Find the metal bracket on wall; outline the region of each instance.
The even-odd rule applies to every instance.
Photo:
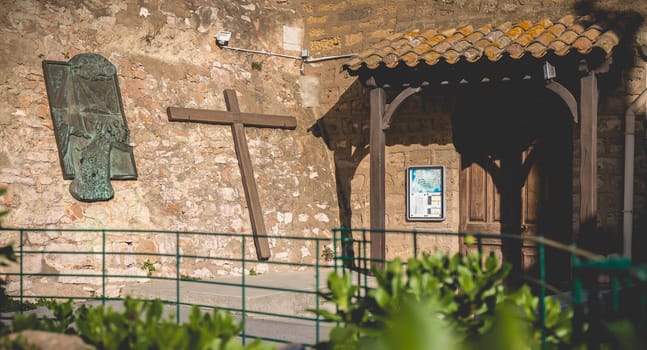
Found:
[[[273,56],[297,60],[301,60],[302,64],[301,69],[301,73],[304,74],[303,65],[305,63],[314,63],[329,60],[345,58],[348,58],[356,55],[356,53],[327,56],[317,57],[310,57],[308,49],[301,49],[301,56],[290,55],[263,50],[257,50],[228,46],[232,33],[227,31],[221,31],[214,36],[216,44],[219,48],[249,53]]]

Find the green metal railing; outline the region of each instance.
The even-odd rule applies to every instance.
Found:
[[[311,332],[306,341],[295,340],[289,332],[282,337],[259,334],[249,330],[246,323],[241,335],[242,340],[258,338],[279,343],[301,343],[310,348],[328,335],[321,333],[330,326],[314,314],[298,315],[288,312],[270,312],[250,307],[249,300],[255,291],[271,291],[303,296],[313,303],[307,308],[318,309],[322,302],[317,291],[325,289],[322,279],[329,272],[352,268],[363,293],[371,289],[371,280],[368,272],[372,264],[385,262],[370,256],[370,229],[335,228],[331,237],[266,236],[272,243],[274,257],[259,263],[255,257],[252,234],[173,231],[45,229],[0,228],[0,240],[4,243],[13,242],[18,258],[18,265],[13,269],[3,273],[15,287],[9,289],[9,296],[22,303],[42,299],[56,299],[109,302],[122,300],[126,295],[110,296],[107,288],[114,284],[116,279],[133,282],[167,282],[173,286],[175,296],[165,298],[157,297],[174,309],[176,321],[180,322],[181,308],[196,305],[204,309],[218,308],[231,311],[242,319],[261,318],[308,324]],[[492,247],[492,240],[523,242],[531,244],[537,249],[537,262],[533,275],[525,276],[539,294],[540,323],[545,323],[544,298],[562,292],[571,297],[576,313],[574,320],[575,337],[586,340],[596,328],[596,319],[606,314],[620,315],[631,302],[637,325],[645,330],[645,316],[647,268],[632,265],[628,259],[615,257],[609,258],[541,237],[522,237],[508,234],[454,233],[418,230],[381,230],[376,233],[386,235],[387,259],[415,257],[424,252],[444,251],[449,254],[456,250],[459,241],[472,240],[471,248],[482,252]],[[268,276],[278,271],[305,270],[312,274],[312,288],[292,288],[288,285],[281,286],[262,284],[253,276],[252,269],[260,263],[268,266]],[[240,306],[226,306],[187,301],[184,297],[195,284],[215,288],[219,286],[238,289],[240,296]],[[88,279],[87,285],[100,285],[96,292],[78,291],[42,292],[30,290],[27,284],[33,285],[36,280],[64,278]],[[550,285],[551,262],[546,259],[550,251],[569,255],[571,285],[561,291]],[[240,276],[234,283],[217,278],[198,280],[189,275],[192,263],[213,266],[227,266],[229,271]],[[78,260],[82,266],[75,271],[52,271],[32,266],[54,258]],[[158,259],[166,269],[149,275],[142,269],[133,269],[144,259]],[[309,258],[277,256],[278,247],[290,247],[285,251],[298,251],[299,245],[306,247],[311,254]],[[125,259],[131,260],[129,273],[119,272],[126,267]],[[599,292],[608,290],[609,298],[598,298]],[[610,282],[605,286],[598,283],[602,276]],[[156,241],[158,246],[142,244],[150,241]],[[585,330],[583,324],[593,325]],[[78,273],[82,269],[90,272]]]
[[[196,305],[203,309],[222,309],[232,312],[243,320],[252,318],[290,323],[297,321],[308,334],[302,335],[304,345],[311,346],[320,341],[325,324],[318,316],[305,310],[300,314],[255,309],[249,305],[250,295],[260,291],[287,293],[286,297],[299,297],[311,301],[310,307],[314,308],[319,306],[322,274],[333,267],[321,260],[322,252],[331,242],[331,238],[279,236],[267,236],[277,246],[305,246],[312,252],[311,259],[282,259],[272,258],[266,261],[257,261],[253,246],[253,236],[245,234],[171,231],[46,229],[0,228],[0,235],[3,243],[13,243],[18,260],[14,269],[2,272],[19,288],[9,288],[7,295],[23,304],[28,301],[34,302],[40,299],[73,300],[80,302],[99,302],[104,303],[123,300],[128,295],[108,296],[107,287],[127,281],[134,282],[168,282],[174,285],[174,297],[168,297],[152,295],[149,299],[159,299],[172,308],[178,324],[184,307]],[[235,288],[239,290],[240,306],[209,305],[197,302],[187,302],[183,296],[196,284],[216,287]],[[290,288],[289,282],[282,286],[262,284],[262,276],[252,268],[257,264],[266,264],[269,270],[263,274],[268,276],[278,271],[306,270],[312,273],[311,287],[301,287]],[[203,265],[218,264],[225,266],[238,277],[235,281],[220,279],[201,279],[190,276],[188,271],[192,261]],[[75,283],[69,285],[100,285],[97,291],[86,292],[78,289],[72,292],[63,288],[52,288],[47,292],[37,291],[28,293],[27,283],[33,286],[37,280],[75,278]],[[83,266],[71,271],[47,271],[32,265],[42,262],[46,256],[50,262],[54,258],[80,261]],[[245,322],[241,337],[244,343],[249,339],[261,338],[275,343],[292,343],[295,339],[286,339],[288,332],[280,337],[250,332]],[[160,259],[168,268],[164,271],[146,271],[145,266],[140,267],[142,259]],[[205,253],[189,253],[196,250],[196,244],[206,246],[217,246],[219,242],[228,241],[227,248],[212,249]],[[139,248],[141,240],[149,240],[156,238],[164,249]],[[118,273],[126,267],[123,259],[131,259],[130,273]],[[70,250],[61,250],[61,244]]]

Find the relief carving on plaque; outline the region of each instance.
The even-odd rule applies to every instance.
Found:
[[[58,150],[64,179],[71,179],[70,192],[77,200],[89,202],[110,200],[114,195],[114,191],[109,180],[128,180],[137,178],[133,152],[130,142],[129,130],[126,123],[115,66],[99,54],[80,54],[73,57],[69,62],[43,61],[43,68]]]

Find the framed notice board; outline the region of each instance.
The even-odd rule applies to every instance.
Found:
[[[407,191],[406,206],[407,220],[412,221],[441,221],[445,219],[445,170],[444,166],[431,166],[413,166],[407,167],[406,172],[407,179],[406,183]]]

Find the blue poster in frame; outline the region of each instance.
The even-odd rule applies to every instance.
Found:
[[[406,184],[407,190],[407,199],[406,208],[408,221],[440,221],[445,220],[445,170],[444,166],[428,165],[430,166],[411,166],[406,168],[407,178]]]

